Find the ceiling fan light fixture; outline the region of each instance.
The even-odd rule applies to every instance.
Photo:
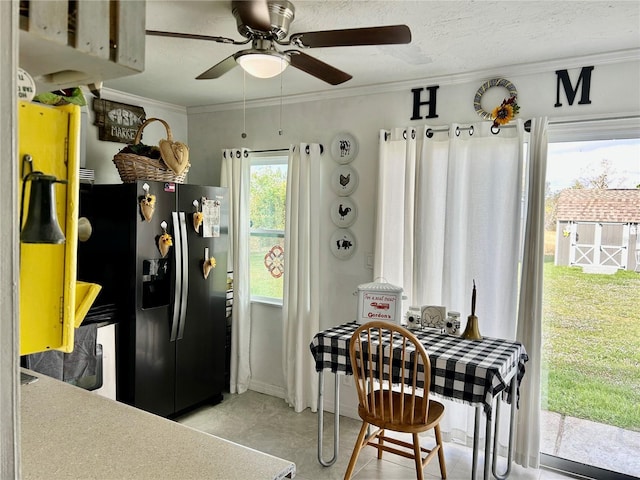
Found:
[[[246,72],[255,77],[260,78],[272,78],[282,73],[289,64],[289,59],[287,55],[279,52],[271,51],[258,51],[247,50],[236,53],[235,57],[237,62]]]

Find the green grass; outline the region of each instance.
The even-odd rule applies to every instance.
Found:
[[[250,268],[251,276],[250,280],[251,290],[251,295],[282,300],[283,292],[283,277],[274,278],[266,268],[264,262],[264,253],[252,253],[250,256]]]
[[[546,410],[633,430],[640,431],[640,273],[619,271],[614,275],[584,274],[581,268],[554,266],[551,259],[545,263],[543,310],[543,374],[548,373],[547,381],[543,382],[542,405]]]

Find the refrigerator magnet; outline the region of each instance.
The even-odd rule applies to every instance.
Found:
[[[144,195],[140,197],[139,203],[142,216],[146,222],[151,222],[155,208],[156,200],[156,196],[149,193],[149,186],[146,182],[143,186],[145,193]]]
[[[160,224],[164,231],[165,232],[158,237],[158,248],[162,256],[165,257],[169,251],[170,248],[173,244],[171,235],[167,233],[166,229],[168,224],[164,221]]]
[[[200,234],[200,228],[203,222],[204,218],[204,213],[199,210],[200,204],[197,199],[192,202],[192,203],[196,211],[192,215],[192,221],[193,227],[196,233]],[[203,201],[207,199],[203,199]]]
[[[140,208],[142,216],[146,222],[151,222],[155,208],[156,196],[150,194],[146,194],[141,198],[140,202]]]
[[[216,267],[216,261],[215,257],[209,257],[204,260],[203,265],[203,273],[205,280],[207,279],[211,270],[211,269]]]

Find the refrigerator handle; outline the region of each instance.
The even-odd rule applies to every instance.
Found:
[[[172,212],[172,216],[174,239],[175,279],[173,306],[170,340],[172,342],[176,341],[180,319],[181,298],[182,286],[182,263],[180,231],[178,216],[178,212]]]
[[[189,284],[189,263],[188,261],[189,257],[187,237],[186,214],[183,212],[179,212],[180,230],[181,241],[180,254],[182,257],[182,273],[181,292],[180,315],[177,339],[179,340],[183,338],[183,335],[186,324],[186,316],[187,300]]]

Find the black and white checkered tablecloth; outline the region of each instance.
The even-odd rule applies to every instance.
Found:
[[[508,382],[516,374],[518,389],[525,372],[525,364],[529,359],[522,343],[486,337],[482,340],[469,340],[428,330],[412,331],[424,346],[430,358],[431,368],[430,391],[440,396],[476,406],[483,405],[487,417],[491,418],[493,399],[497,394],[506,391],[509,395]],[[351,363],[349,357],[349,345],[351,336],[359,326],[355,321],[330,328],[315,335],[310,346],[316,365],[316,371],[329,370],[335,373],[342,372],[352,376]],[[507,402],[512,401],[507,394]]]

